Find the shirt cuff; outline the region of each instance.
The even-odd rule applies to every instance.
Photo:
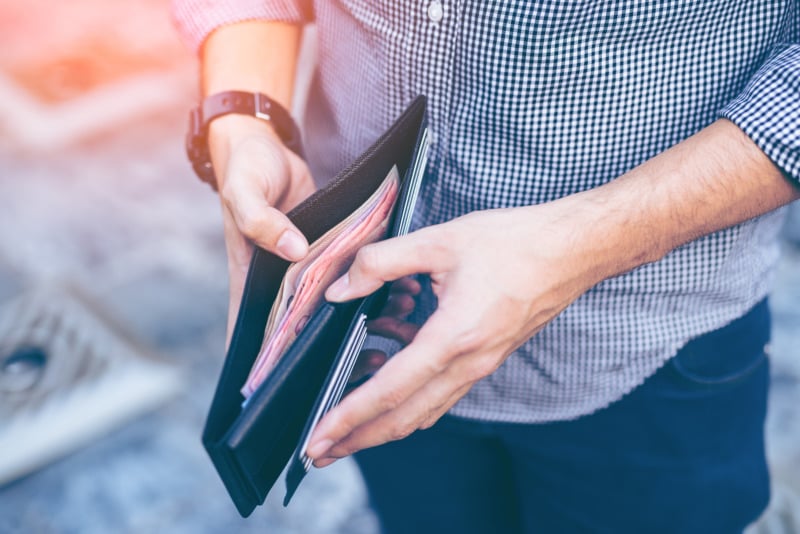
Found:
[[[796,186],[800,187],[800,115],[800,44],[792,44],[784,47],[774,54],[756,73],[750,80],[742,93],[731,102],[720,112],[720,116],[731,121],[744,131]]]
[[[303,24],[309,22],[313,19],[309,2],[302,2],[298,0],[171,0],[171,13],[173,21],[186,45],[197,54],[203,43],[210,33],[224,25],[251,20],[267,20]]]

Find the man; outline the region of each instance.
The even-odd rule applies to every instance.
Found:
[[[505,2],[350,0],[305,2],[175,0],[178,24],[202,53],[204,95],[235,89],[261,92],[289,106],[301,24],[316,19],[320,58],[308,103],[305,131],[311,174],[322,183],[369,144],[417,93],[429,96],[433,145],[414,234],[363,248],[349,272],[328,290],[327,299],[339,301],[367,294],[386,281],[424,273],[414,319],[420,331],[395,323],[396,335],[411,342],[325,418],[313,436],[309,452],[319,467],[355,452],[383,527],[388,532],[739,532],[762,512],[768,500],[768,475],[762,447],[768,373],[764,352],[770,330],[765,300],[782,213],[772,211],[796,198],[800,169],[800,4],[768,1],[634,2]],[[223,205],[234,311],[240,294],[251,241],[292,261],[303,257],[309,245],[282,213],[314,189],[307,167],[283,146],[268,121],[230,114],[211,123],[209,142]]]

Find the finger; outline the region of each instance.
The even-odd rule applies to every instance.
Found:
[[[431,427],[457,403],[462,398],[467,394],[474,384],[475,383],[467,383],[453,392],[444,404],[424,418],[419,425],[419,429],[427,429]]]
[[[377,290],[383,283],[414,274],[445,271],[450,257],[445,248],[447,240],[442,226],[436,227],[428,227],[407,235],[368,245],[359,250],[349,271],[330,286],[324,296],[330,301],[339,302],[367,295]]]
[[[419,329],[418,325],[391,317],[380,317],[367,323],[367,327],[370,334],[374,334],[395,340],[405,345],[410,344],[414,339]]]
[[[290,160],[291,176],[291,184],[287,193],[280,201],[275,203],[275,207],[285,213],[292,209],[316,191],[316,186],[306,162],[301,158],[292,152],[288,152],[287,156]]]
[[[475,383],[493,373],[505,359],[505,354],[494,347],[462,355],[457,359],[436,379],[445,383],[449,383],[458,386],[448,388],[450,392],[448,398],[425,417],[420,424],[420,428],[429,428],[448,410],[470,390]],[[427,387],[420,392],[421,396],[426,393]]]
[[[321,458],[331,446],[340,441],[361,425],[399,406],[415,392],[444,370],[448,352],[451,348],[449,332],[456,330],[449,324],[449,317],[435,313],[417,334],[414,341],[388,361],[371,379],[351,393],[342,403],[323,418],[311,438],[308,453],[311,458]]]
[[[404,293],[397,293],[390,296],[386,303],[381,311],[381,316],[389,316],[401,319],[406,317],[414,310],[416,303],[412,296]]]
[[[308,252],[308,242],[302,234],[281,211],[268,205],[263,193],[256,182],[244,181],[239,181],[234,185],[229,183],[221,193],[224,203],[233,215],[236,225],[240,232],[259,246],[290,261],[297,261],[303,258]]]
[[[351,383],[357,382],[366,376],[375,373],[388,359],[387,355],[381,351],[373,349],[369,349],[361,352],[355,365],[348,382]]]
[[[458,385],[449,374],[440,374],[396,409],[366,423],[356,429],[329,450],[319,462],[323,465],[329,465],[331,459],[338,459],[364,449],[404,438],[419,429],[428,428],[441,418],[449,409],[469,391],[474,382]]]
[[[469,390],[475,382],[493,372],[504,359],[502,351],[492,348],[476,351],[471,342],[460,346],[454,341],[463,335],[458,333],[451,340],[451,361],[402,401],[370,418],[366,418],[356,426],[350,427],[349,432],[338,441],[332,439],[327,442],[328,452],[312,451],[321,454],[316,458],[340,457],[361,449],[402,438],[419,428],[427,428],[435,422]],[[398,371],[393,367],[389,369],[394,360],[390,360],[376,376],[352,394],[361,393],[370,385],[379,390],[390,391],[386,385],[378,383],[377,378],[383,378],[389,371],[393,377]],[[447,329],[446,323],[442,322],[436,328],[425,331],[425,335],[446,337],[447,332],[458,332],[454,329]],[[380,405],[379,397],[371,401]],[[371,402],[368,398],[359,402]],[[423,335],[424,326],[419,335]],[[416,346],[416,342],[408,347]]]
[[[340,458],[324,458],[326,459],[314,460],[313,465],[317,468],[323,468],[328,466],[332,464],[338,460]]]
[[[475,353],[460,358],[444,372],[438,375],[396,409],[366,423],[352,432],[337,444],[333,445],[320,461],[320,466],[329,465],[333,460],[344,457],[369,447],[404,438],[416,430],[430,428],[434,424],[469,391],[478,380],[486,376],[485,369],[495,369],[493,362],[503,360],[491,351],[487,353]]]
[[[415,277],[409,276],[405,276],[395,281],[390,287],[390,294],[406,294],[414,296],[417,295],[421,292],[421,284]]]

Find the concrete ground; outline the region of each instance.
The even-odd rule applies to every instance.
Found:
[[[129,420],[66,457],[0,488],[0,532],[21,533],[191,532],[372,533],[377,527],[355,468],[349,460],[312,474],[303,484],[289,509],[283,509],[277,492],[248,520],[239,519],[198,440],[222,359],[226,300],[225,259],[217,197],[192,175],[182,150],[187,107],[195,100],[193,59],[181,49],[169,27],[164,0],[120,4],[89,0],[64,3],[0,1],[0,222],[0,305],[42,287],[76,287],[99,307],[99,315],[121,325],[135,343],[181,374],[181,388],[158,409]],[[775,322],[773,349],[774,382],[767,435],[776,488],[772,508],[755,530],[765,533],[800,532],[800,252],[787,238],[772,297]],[[796,209],[786,235],[800,236],[800,210]],[[0,438],[10,422],[0,420]]]

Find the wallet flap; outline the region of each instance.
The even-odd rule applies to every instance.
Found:
[[[318,394],[347,332],[354,313],[363,299],[341,304],[325,304],[316,313],[264,381],[243,406],[244,398],[240,391],[259,352],[271,305],[277,295],[281,281],[289,265],[287,261],[256,247],[250,265],[232,338],[203,432],[203,443],[241,515],[246,516],[263,501],[295,449]],[[426,125],[424,97],[418,97],[384,135],[323,189],[316,192],[289,213],[289,217],[312,243],[369,198],[395,164],[404,183],[415,167],[420,165],[419,151]],[[404,186],[399,205],[407,205],[417,197]],[[396,210],[390,227],[394,231],[398,223]]]

